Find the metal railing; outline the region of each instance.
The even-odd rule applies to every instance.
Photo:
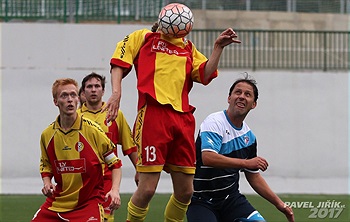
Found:
[[[257,30],[236,30],[242,43],[240,44],[230,44],[224,51],[219,66],[223,68],[247,68],[255,70],[260,69],[295,69],[332,70],[347,70],[350,68],[349,63],[349,48],[350,32],[304,31],[279,31]],[[188,37],[204,55],[209,57],[215,40],[222,30],[192,30]]]
[[[172,2],[182,2],[192,9],[211,10],[230,10],[261,11],[277,11],[296,12],[319,13],[333,13],[350,14],[350,0],[256,0],[164,0],[0,0],[0,19],[6,22],[11,20],[18,19],[26,21],[35,20],[53,20],[63,22],[81,22],[90,21],[119,22],[126,21],[130,22],[139,21],[156,21],[160,9],[165,5]]]
[[[247,68],[255,70],[260,69],[298,69],[333,70],[349,70],[349,32],[335,31],[330,32],[326,31],[278,31],[256,30],[236,30],[242,42],[240,45],[234,44],[227,47],[224,51],[219,66],[225,68]],[[163,5],[172,1],[158,0],[86,0],[0,0],[0,19],[7,21],[10,19],[33,20],[51,20],[67,22],[105,21],[112,21],[116,23],[121,23],[121,21],[156,21],[157,16],[160,9]],[[188,36],[195,44],[198,49],[209,57],[210,55],[214,41],[222,30],[193,30]],[[192,0],[188,0],[188,4],[196,2]],[[341,2],[349,2],[350,0],[343,1]]]
[[[121,23],[123,21],[156,21],[160,10],[164,5],[164,0],[82,0],[0,0],[0,19],[6,22],[13,20],[34,21],[47,20],[52,20],[60,22],[82,22],[97,21]]]

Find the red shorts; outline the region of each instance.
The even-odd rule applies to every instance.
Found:
[[[195,151],[194,133],[195,129],[195,120],[193,114],[190,112],[183,113],[176,111],[169,105],[162,105],[153,101],[148,103],[138,111],[134,126],[134,139],[138,148],[138,157],[137,171],[142,172],[160,172],[164,169],[166,172],[175,171],[179,171],[188,174],[195,174],[195,162],[196,158]]]
[[[91,221],[102,222],[104,221],[103,214],[103,209],[102,205],[97,202],[96,200],[92,200],[83,206],[74,210],[66,212],[58,212],[52,211],[42,206],[40,208],[36,213],[31,221],[34,222],[48,222],[46,221],[55,222],[60,222],[65,221],[76,222]]]

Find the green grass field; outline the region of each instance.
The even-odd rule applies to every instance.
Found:
[[[318,221],[329,222],[350,222],[350,213],[349,209],[350,205],[350,195],[279,195],[283,200],[292,204],[294,210],[296,222],[314,222]],[[45,199],[42,195],[0,195],[0,222],[28,222]],[[281,222],[286,221],[285,217],[269,203],[257,195],[247,195],[247,197],[250,201],[259,211],[265,218],[269,222]],[[163,222],[163,211],[170,194],[156,194],[152,200],[149,213],[146,219],[147,222]],[[116,221],[120,222],[125,221],[126,215],[126,206],[131,194],[122,194],[122,207],[116,212],[115,217]],[[318,207],[319,203],[322,206]]]

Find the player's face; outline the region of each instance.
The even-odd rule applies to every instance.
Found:
[[[76,86],[72,84],[68,84],[68,85],[59,86],[57,90],[57,97],[54,101],[55,105],[58,106],[59,110],[60,110],[60,114],[71,115],[76,113],[77,105],[79,101],[78,92],[78,90]]]
[[[91,78],[85,83],[85,87],[84,92],[86,100],[90,105],[94,105],[102,101],[102,96],[104,95],[104,91],[100,80],[96,78]]]
[[[228,98],[230,113],[241,116],[246,115],[250,110],[255,108],[257,103],[254,100],[254,94],[253,87],[247,83],[243,82],[239,82],[235,87]]]

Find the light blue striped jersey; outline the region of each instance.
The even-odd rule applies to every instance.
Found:
[[[203,122],[200,127],[200,132],[196,142],[196,151],[197,157],[196,172],[194,180],[194,195],[199,197],[210,198],[219,198],[226,197],[228,194],[233,195],[238,194],[239,184],[239,171],[244,169],[237,169],[233,168],[225,169],[214,168],[202,165],[201,151],[211,151],[228,157],[246,159],[257,157],[257,142],[255,136],[247,124],[243,122],[242,128],[238,128],[233,125],[229,119],[225,111],[221,111],[209,115]],[[258,169],[245,169],[254,172],[258,172]]]

